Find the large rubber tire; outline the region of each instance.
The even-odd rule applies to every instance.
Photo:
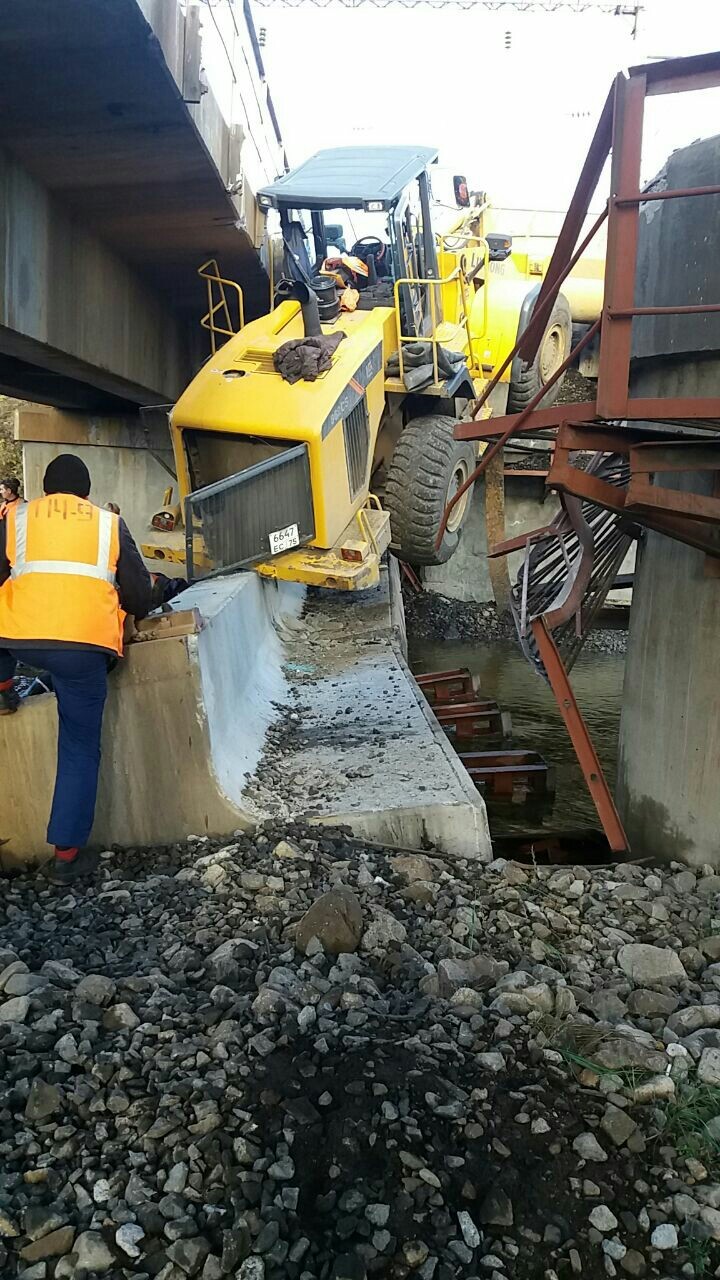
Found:
[[[553,308],[545,333],[535,358],[530,365],[521,363],[518,372],[514,368],[509,390],[506,413],[520,413],[541,390],[545,384],[570,353],[572,336],[572,318],[569,304],[563,295],[559,295]],[[540,403],[540,407],[548,407],[556,401],[564,379],[564,374],[554,385]]]
[[[404,428],[391,458],[385,490],[385,505],[390,514],[391,548],[398,558],[418,567],[442,564],[450,558],[458,546],[461,529],[470,507],[472,488],[468,489],[454,510],[439,549],[435,549],[436,538],[447,502],[477,465],[475,449],[471,443],[454,440],[456,420],[448,416],[437,414],[414,419]]]

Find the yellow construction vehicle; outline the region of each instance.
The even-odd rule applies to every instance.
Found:
[[[455,507],[439,550],[434,545],[445,504],[471,474],[476,460],[475,446],[454,440],[454,426],[512,347],[531,310],[533,281],[492,275],[493,263],[507,258],[511,248],[502,234],[476,234],[461,178],[457,180],[458,214],[448,236],[432,226],[430,173],[438,153],[431,148],[387,146],[325,150],[257,194],[261,210],[278,212],[284,253],[283,271],[268,314],[247,324],[216,349],[176,404],[169,418],[185,529],[169,532],[166,518],[143,547],[144,555],[185,560],[192,576],[252,566],[261,575],[344,589],[365,588],[378,582],[380,558],[387,547],[414,566],[446,561],[457,546],[472,490]],[[549,322],[537,369],[519,370],[518,395],[548,379],[569,351],[571,323],[568,303],[561,296]],[[383,234],[357,237],[352,218],[367,215],[380,222]],[[224,338],[231,330],[226,306],[218,326]],[[210,306],[206,322],[212,330],[217,308]],[[347,253],[347,219],[355,241]],[[513,396],[512,369],[504,380]]]
[[[483,192],[475,194],[457,229],[493,240],[496,236],[509,247],[509,253],[496,255],[489,268],[493,279],[502,278],[514,292],[520,307],[518,330],[522,330],[548,268],[564,218],[564,212],[495,206]],[[567,334],[566,301],[571,313],[573,346],[602,313],[605,261],[605,244],[602,231],[589,250],[584,253],[563,285],[563,299],[546,331],[542,345],[530,367],[525,367],[518,359],[509,372],[510,385],[507,406],[507,412],[522,410],[549,375],[545,372],[553,363],[555,352],[565,344]],[[489,350],[506,352],[507,332],[501,333],[503,322],[511,332],[518,317],[506,307],[490,327]],[[598,342],[583,350],[578,371],[588,378],[597,377]],[[589,218],[586,231],[594,219]]]

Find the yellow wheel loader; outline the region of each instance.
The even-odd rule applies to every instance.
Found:
[[[211,355],[173,408],[170,421],[184,529],[171,530],[172,514],[162,512],[142,552],[157,559],[184,559],[192,577],[250,567],[265,576],[342,589],[366,588],[378,582],[380,558],[387,547],[415,567],[440,563],[454,554],[472,493],[455,507],[439,550],[434,545],[446,502],[469,477],[477,459],[474,445],[454,440],[454,426],[511,348],[532,302],[530,282],[492,277],[492,262],[508,255],[503,236],[479,236],[461,220],[447,237],[432,226],[431,170],[438,153],[431,148],[390,146],[335,149],[321,152],[257,194],[261,210],[279,215],[284,268],[268,314],[247,324]],[[550,320],[539,377],[546,380],[570,349],[569,311],[562,298]],[[507,372],[510,396],[528,396],[526,374]],[[367,236],[353,222],[368,215],[378,233]]]

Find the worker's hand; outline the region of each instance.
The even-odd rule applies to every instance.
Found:
[[[136,622],[134,616],[126,614],[124,618],[123,640],[125,644],[131,642],[137,634]]]

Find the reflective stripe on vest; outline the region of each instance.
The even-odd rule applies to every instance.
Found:
[[[10,576],[15,579],[31,573],[39,573],[85,577],[107,582],[114,586],[116,582],[116,575],[109,568],[114,516],[112,512],[103,509],[99,510],[98,544],[97,560],[95,564],[75,561],[57,560],[38,560],[30,561],[26,560],[27,536],[27,521],[28,505],[24,504],[15,512],[15,553]]]

